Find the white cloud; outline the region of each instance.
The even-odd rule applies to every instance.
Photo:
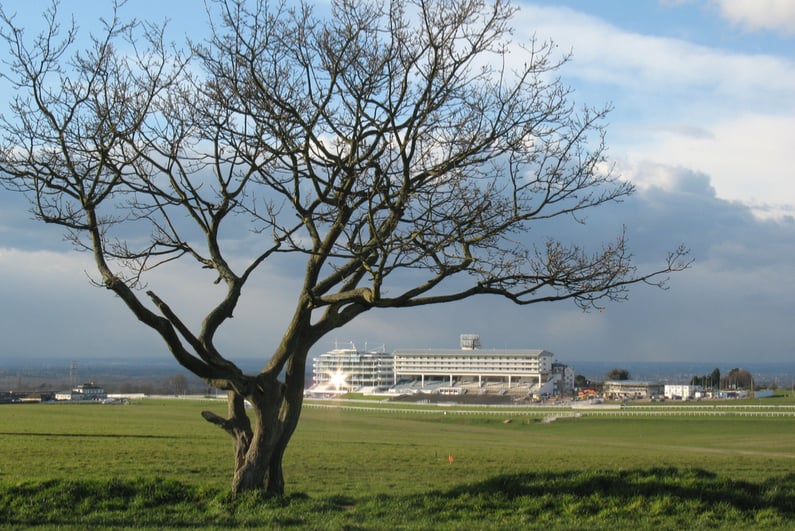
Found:
[[[795,153],[792,149],[791,139],[795,128],[795,115],[772,116],[750,113],[729,117],[711,126],[709,135],[697,136],[673,133],[669,130],[656,131],[654,141],[636,149],[630,156],[635,164],[644,159],[656,161],[675,161],[677,165],[695,169],[712,176],[717,196],[722,199],[741,202],[751,207],[759,217],[778,217],[795,214]],[[636,175],[633,181],[640,185],[652,184],[667,188],[667,174],[646,174]]]
[[[769,30],[787,35],[795,34],[795,3],[791,0],[714,0],[720,11],[722,16],[731,22],[749,31]]]
[[[0,361],[4,357],[69,355],[80,358],[119,356],[133,358],[139,355],[170,357],[163,342],[155,332],[136,320],[120,299],[108,290],[92,286],[88,276],[97,277],[90,255],[86,253],[37,251],[0,247],[0,270],[3,280],[0,284],[0,310],[4,316],[0,323],[0,337],[5,338],[0,348]],[[218,346],[231,359],[257,358],[266,360],[277,344],[288,321],[294,304],[293,282],[271,271],[252,277],[234,316],[221,330],[217,339]],[[194,331],[198,331],[202,319],[222,295],[223,287],[214,285],[212,276],[188,261],[159,268],[146,277],[147,288],[156,292]],[[149,303],[147,296],[141,291],[140,296],[145,304]]]
[[[623,160],[619,167],[621,175],[635,184],[642,194],[648,194],[653,195],[655,189],[664,191],[669,194],[694,194],[704,196],[714,196],[715,192],[707,175],[684,170],[681,168],[652,163],[645,160],[641,160],[629,163]],[[653,197],[647,197],[648,201],[653,201]]]
[[[87,254],[71,253],[61,253],[50,251],[25,251],[18,249],[0,247],[0,268],[9,279],[18,280],[25,278],[32,279],[39,279],[40,283],[51,286],[57,284],[74,282],[75,278],[79,276],[79,272],[91,266],[90,258]],[[6,283],[9,287],[14,283]]]
[[[524,6],[517,18],[517,27],[531,29],[541,38],[551,38],[564,50],[573,49],[573,62],[564,73],[593,82],[603,83],[665,95],[665,93],[697,88],[745,98],[751,96],[750,91],[774,92],[783,97],[790,95],[795,87],[795,67],[793,61],[769,55],[732,53],[728,51],[675,39],[629,32],[595,17],[566,8],[554,8],[538,6]],[[758,99],[759,92],[752,95]]]
[[[4,338],[0,350],[0,359],[51,356],[62,356],[77,359],[88,357],[111,356],[119,352],[127,353],[151,349],[152,343],[129,316],[120,301],[102,289],[92,288],[85,273],[92,267],[90,255],[72,252],[30,251],[0,247],[0,270],[3,280],[0,284],[0,308],[4,317],[0,322],[0,337]]]
[[[528,6],[522,10],[520,27],[536,27],[539,36],[552,36],[564,49],[573,48],[574,60],[562,73],[576,84],[577,97],[599,104],[594,98],[603,97],[614,103],[616,119],[611,119],[608,141],[614,158],[625,158],[636,164],[643,159],[659,164],[689,168],[709,175],[718,197],[742,202],[753,207],[756,214],[765,217],[788,215],[795,213],[795,158],[790,141],[795,131],[795,61],[783,56],[742,53],[700,45],[677,39],[655,37],[626,31],[595,17],[564,8]]]

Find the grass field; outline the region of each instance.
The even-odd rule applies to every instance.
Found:
[[[734,409],[725,415],[583,416],[540,422],[550,410],[494,410],[465,414],[456,407],[425,412],[306,407],[285,461],[288,497],[264,503],[250,496],[231,501],[226,494],[231,477],[231,444],[224,433],[199,418],[202,408],[224,413],[225,404],[182,400],[146,400],[126,406],[96,405],[17,405],[0,407],[0,526],[23,529],[32,526],[78,528],[87,526],[172,528],[203,527],[350,529],[513,529],[517,528],[574,529],[656,528],[661,529],[795,529],[795,416],[739,416]]]

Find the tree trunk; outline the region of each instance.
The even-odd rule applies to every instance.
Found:
[[[249,491],[261,491],[265,493],[277,495],[283,494],[283,486],[279,492],[270,493],[269,476],[272,459],[275,455],[274,450],[277,446],[282,431],[279,419],[279,413],[283,396],[283,385],[274,378],[270,378],[266,381],[258,380],[247,397],[251,405],[251,410],[254,417],[254,425],[250,443],[239,435],[235,435],[236,460],[231,493],[236,494]],[[238,448],[246,450],[240,455]]]
[[[275,447],[272,452],[269,464],[267,483],[265,486],[265,495],[269,497],[274,496],[280,496],[284,494],[285,483],[283,474],[282,461],[287,445],[293,434],[297,425],[302,405],[303,393],[303,384],[299,393],[295,393],[287,391],[281,408],[279,424],[281,432]]]
[[[300,355],[291,356],[286,366],[285,377],[284,395],[279,416],[281,434],[273,451],[269,467],[268,483],[266,487],[266,496],[279,496],[284,494],[284,479],[282,465],[283,456],[287,446],[298,424],[302,407],[305,382],[305,367],[307,352],[305,348]]]
[[[265,498],[284,495],[285,483],[282,465],[284,453],[299,420],[303,399],[305,361],[294,358],[287,364],[285,385],[265,372],[250,380],[246,386],[246,396],[234,391],[228,392],[228,419],[206,410],[202,414],[204,418],[225,430],[233,439],[235,462],[232,489],[234,495],[250,491],[260,491]],[[246,407],[247,399],[254,421],[253,429]]]

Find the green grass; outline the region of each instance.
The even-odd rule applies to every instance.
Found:
[[[795,417],[579,417],[542,424],[532,410],[464,415],[447,408],[449,414],[307,408],[285,459],[288,496],[265,502],[248,495],[232,501],[227,494],[232,464],[231,444],[225,434],[199,417],[202,408],[224,413],[225,404],[175,400],[145,401],[128,406],[90,405],[17,405],[0,407],[0,526],[22,529],[33,527],[182,528],[442,529],[591,528],[719,529],[723,528],[788,529],[795,527]]]

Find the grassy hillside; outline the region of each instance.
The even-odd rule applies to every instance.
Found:
[[[263,504],[251,496],[229,501],[226,494],[231,477],[232,449],[224,433],[199,418],[201,409],[225,410],[223,403],[147,400],[127,406],[93,405],[17,405],[0,407],[0,521],[13,528],[94,525],[112,527],[302,527],[322,529],[511,529],[520,527],[609,529],[653,526],[661,529],[742,527],[788,529],[795,527],[795,417],[699,416],[582,417],[543,422],[541,410],[507,411],[461,414],[450,408],[429,413],[305,408],[302,421],[285,458],[288,497]]]

